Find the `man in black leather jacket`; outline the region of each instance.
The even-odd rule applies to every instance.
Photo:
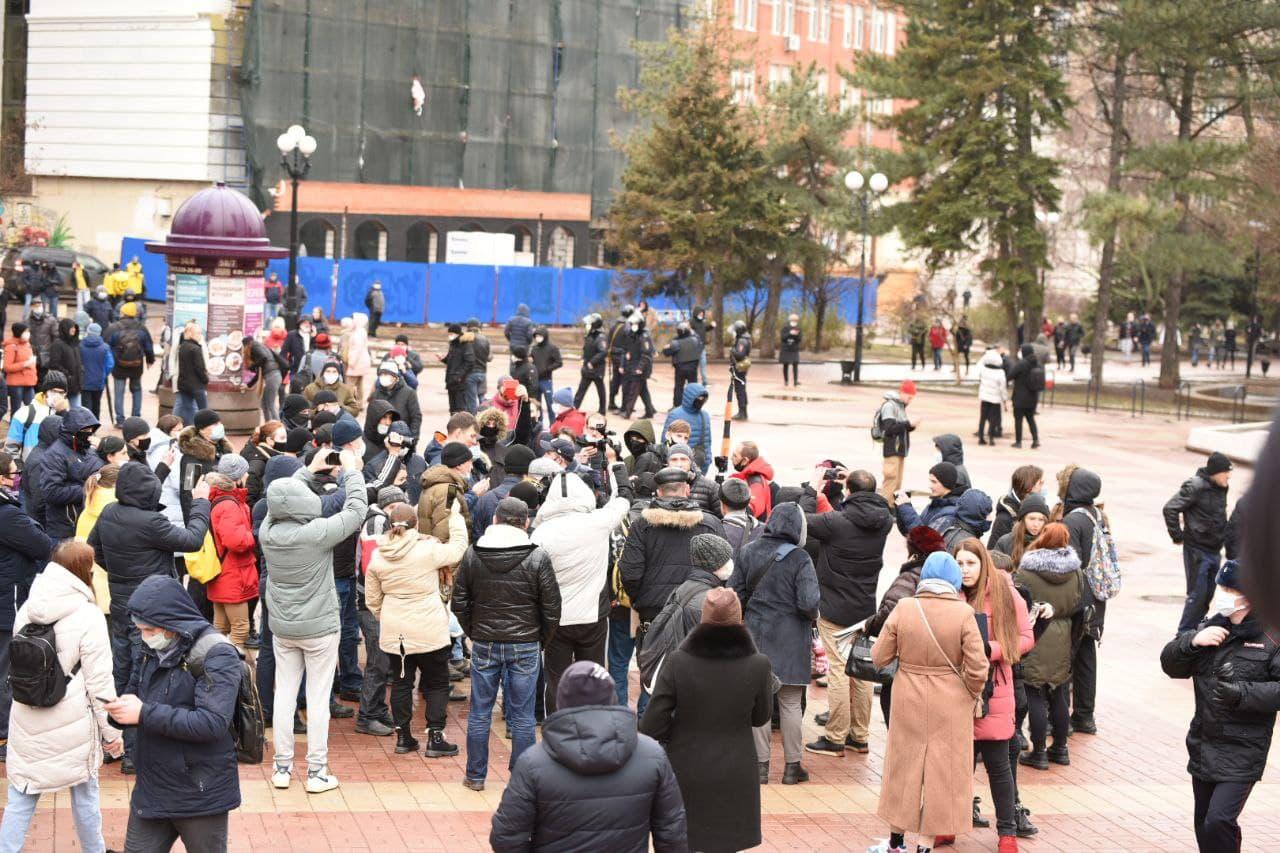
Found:
[[[1178,628],[1179,632],[1193,629],[1204,617],[1214,590],[1214,579],[1219,569],[1222,549],[1228,525],[1227,496],[1232,464],[1224,454],[1215,451],[1191,479],[1185,480],[1178,492],[1163,506],[1163,515],[1170,538],[1174,543],[1183,545],[1186,597]]]
[[[531,542],[528,535],[529,508],[522,500],[506,497],[498,503],[492,523],[464,556],[455,579],[451,608],[472,644],[471,693],[467,735],[467,766],[463,786],[482,791],[488,768],[488,743],[492,710],[499,685],[503,685],[506,722],[513,738],[509,768],[535,741],[534,705],[539,678],[541,645],[549,641],[559,624],[561,603],[558,584],[549,555]]]

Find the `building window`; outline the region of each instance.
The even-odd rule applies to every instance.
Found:
[[[772,6],[771,23],[771,33],[776,36],[784,34],[784,13],[783,0],[768,0]]]
[[[885,53],[891,56],[895,54],[896,50],[896,16],[894,12],[890,11],[885,13]]]
[[[852,46],[854,50],[862,50],[864,46],[865,15],[863,6],[859,5],[854,8],[854,21],[853,42]]]
[[[883,11],[873,9],[871,25],[872,29],[871,34],[870,50],[875,53],[883,53],[885,49],[885,16]]]
[[[822,43],[829,43],[832,20],[832,10],[830,0],[818,0],[818,12],[819,24],[818,41]]]
[[[533,236],[530,231],[522,226],[512,226],[505,231],[515,237],[514,244],[514,251],[518,253],[533,253]]]
[[[819,97],[824,99],[828,96],[829,90],[829,76],[826,70],[818,73],[816,80],[816,92]]]
[[[299,236],[299,254],[309,257],[317,257],[332,258],[334,255],[336,231],[332,225],[323,219],[314,219],[308,221],[301,226]]]
[[[367,220],[359,225],[355,232],[355,251],[352,256],[357,259],[387,261],[387,230],[381,223],[375,220]]]
[[[808,13],[808,39],[812,42],[817,42],[819,35],[819,22],[818,7],[821,0],[810,0],[806,5],[806,10]]]
[[[771,91],[775,90],[790,81],[791,77],[791,66],[775,64],[770,66],[769,71],[769,87]]]
[[[796,8],[797,0],[782,0],[783,8],[783,35],[788,36],[796,34]]]
[[[840,111],[846,113],[851,112],[855,112],[860,108],[861,95],[861,91],[848,85],[847,81],[841,78],[840,85]]]
[[[842,46],[846,49],[851,49],[853,46],[853,33],[854,17],[853,6],[850,4],[844,4],[842,8],[842,15],[843,31]]]
[[[563,268],[573,266],[575,239],[572,233],[562,226],[556,226],[551,232],[550,237],[547,260],[550,265]]]
[[[758,11],[758,0],[734,0],[734,28],[753,32],[756,30]]]
[[[734,102],[743,105],[755,104],[755,70],[733,70],[731,74],[731,86]]]
[[[438,258],[439,238],[437,230],[427,222],[417,222],[406,231],[406,243],[405,260],[410,262],[423,263],[436,263]]]

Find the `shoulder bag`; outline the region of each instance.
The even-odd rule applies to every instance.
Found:
[[[961,681],[967,693],[968,688],[960,671],[951,661],[937,640],[929,622],[917,598],[913,597],[911,599],[915,604],[923,622],[935,646],[951,669]],[[987,715],[988,709],[986,700],[982,694],[976,695],[969,693],[974,702],[973,713],[973,719],[980,719]]]

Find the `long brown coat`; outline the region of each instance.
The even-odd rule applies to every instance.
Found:
[[[972,829],[972,807],[974,699],[984,688],[988,664],[973,609],[956,595],[921,594],[901,600],[886,620],[871,654],[877,666],[884,666],[897,657],[900,666],[893,685],[891,713],[878,813],[892,828],[927,835],[960,835]],[[941,647],[964,678],[959,678],[939,652],[921,617],[922,609]]]

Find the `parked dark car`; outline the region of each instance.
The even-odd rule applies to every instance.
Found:
[[[5,287],[11,298],[22,298],[22,273],[29,262],[53,262],[62,279],[61,293],[70,293],[73,289],[71,282],[72,263],[78,259],[85,270],[90,290],[103,283],[104,277],[110,270],[109,266],[93,256],[68,249],[45,247],[24,247],[4,250],[0,260],[0,276],[4,277]]]

